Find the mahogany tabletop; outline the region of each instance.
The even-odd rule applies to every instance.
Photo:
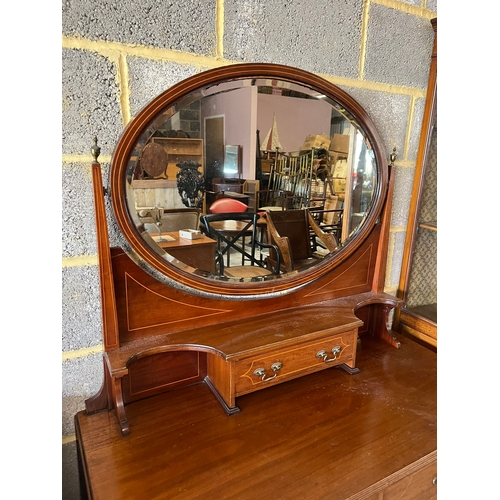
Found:
[[[191,239],[180,237],[179,231],[174,231],[172,232],[161,232],[162,238],[170,237],[169,239],[161,240],[158,239],[158,235],[154,235],[153,239],[161,248],[166,249],[176,248],[183,247],[191,246],[214,245],[217,243],[212,239],[203,234],[201,234],[199,238],[195,239]]]
[[[374,493],[392,482],[391,478],[404,477],[403,472],[435,461],[437,441],[436,353],[404,337],[400,338],[402,346],[399,350],[372,337],[363,337],[358,348],[357,365],[361,372],[354,375],[332,368],[238,398],[239,414],[227,416],[205,384],[201,383],[132,403],[127,406],[131,433],[126,437],[121,437],[113,411],[89,415],[79,411],[75,418],[76,429],[92,499],[193,499],[224,498],[228,499],[277,498],[288,500],[321,499],[364,499],[381,498]]]

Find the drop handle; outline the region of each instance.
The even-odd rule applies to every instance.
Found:
[[[274,373],[275,374],[271,377],[267,377],[266,369],[261,367],[262,368],[258,368],[254,371],[254,375],[261,377],[262,382],[263,381],[268,381],[272,380],[277,377],[278,373],[278,372],[282,367],[283,366],[281,362],[276,362],[271,365],[271,369]]]
[[[334,361],[339,358],[338,357],[338,353],[339,355],[342,349],[341,346],[334,346],[331,351],[334,357],[332,358],[328,358],[328,354],[326,350],[322,350],[317,353],[316,356],[318,358],[322,358],[325,363],[333,362]]]

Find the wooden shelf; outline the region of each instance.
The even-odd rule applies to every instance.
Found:
[[[437,324],[437,304],[435,303],[433,304],[428,304],[406,308],[403,309],[403,311],[414,316],[418,316],[426,319],[432,322]]]
[[[134,179],[131,183],[132,189],[156,189],[173,188],[177,188],[177,181],[168,179]]]
[[[183,138],[171,138],[153,137],[152,142],[160,144],[163,146],[167,154],[167,168],[166,172],[169,179],[176,179],[176,175],[179,169],[175,164],[188,160],[196,161],[200,164],[199,171],[204,173],[203,149],[203,139]]]
[[[400,319],[400,333],[419,342],[423,342],[425,345],[437,348],[437,303],[433,303],[410,307],[405,307],[401,310]]]

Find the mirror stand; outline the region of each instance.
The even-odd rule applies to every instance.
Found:
[[[240,397],[332,367],[339,367],[351,375],[357,374],[356,358],[358,342],[371,336],[399,349],[400,343],[388,328],[390,310],[401,307],[403,301],[384,292],[394,177],[376,128],[362,107],[344,91],[311,73],[285,66],[261,63],[233,65],[201,73],[175,85],[152,101],[128,124],[113,153],[110,176],[111,201],[116,221],[134,254],[133,258],[120,248],[110,248],[98,145],[95,140],[92,166],[102,307],[104,381],[100,392],[86,402],[86,413],[113,410],[122,436],[130,434],[127,406],[186,385],[203,384],[210,389],[228,416],[240,412],[237,401]],[[214,202],[226,206],[225,213],[239,211],[244,230],[235,224],[223,225],[219,233],[243,235],[238,264],[251,263],[239,274],[221,273],[222,265],[232,267],[219,242],[195,228],[189,231],[164,232],[163,217],[170,207],[164,205],[168,194],[201,212],[201,220],[209,221],[204,191],[206,141],[198,137],[181,136],[171,119],[189,108],[195,110],[196,126],[208,123],[217,139],[207,161],[211,165],[224,158],[224,145],[248,144],[226,152],[237,161],[228,161],[222,171],[241,179],[241,170],[245,175],[244,193],[233,194],[253,199],[259,209],[259,192],[267,181],[269,190],[280,191],[283,205],[267,207],[266,217],[248,214],[249,224],[244,215],[249,209],[239,198],[223,197]],[[265,104],[259,109],[271,111],[284,103],[287,111],[296,112],[297,118],[280,123],[279,145],[275,112],[266,119],[274,124],[264,149],[278,148],[270,156],[269,178],[251,179],[252,170],[266,173],[265,159],[255,149],[256,130],[241,118],[246,109],[254,119],[259,110],[240,99],[245,93]],[[249,141],[227,136],[222,141],[221,106],[229,123],[234,101],[241,104],[236,113]],[[245,248],[246,231],[267,239],[267,263],[277,262],[270,274],[263,258],[254,258],[255,238],[250,256]],[[309,204],[321,193],[320,182],[326,182],[339,196],[330,200],[334,214]],[[144,226],[157,212],[162,236],[175,240],[155,242]],[[307,117],[315,124],[323,115],[329,127],[339,117],[341,129],[333,128],[326,133],[312,132]],[[316,247],[325,242],[324,254],[300,270],[295,265],[299,258],[312,259],[312,238]],[[261,277],[247,279],[256,262]],[[273,210],[291,210],[274,219],[269,216]],[[295,140],[285,153],[280,147],[285,140]],[[153,201],[139,201],[155,190]],[[277,227],[284,219],[287,233]],[[335,165],[327,164],[330,157],[336,157]],[[205,117],[208,108],[217,114]],[[334,205],[342,198],[343,208]],[[216,257],[219,261],[219,275],[216,271]],[[329,230],[337,232],[323,236]]]
[[[258,283],[244,287],[246,295],[232,296],[225,294],[214,282],[210,288],[219,292],[212,295],[200,293],[196,288],[190,292],[161,283],[137,265],[121,248],[110,248],[101,171],[101,167],[97,160],[98,150],[94,148],[93,178],[102,308],[104,355],[104,380],[100,392],[86,401],[86,412],[90,414],[103,410],[113,410],[123,436],[131,434],[126,409],[128,404],[172,389],[196,383],[205,383],[212,391],[228,416],[239,412],[237,397],[334,366],[342,368],[351,375],[359,371],[355,366],[358,337],[375,336],[395,347],[401,346],[387,326],[390,310],[401,306],[402,301],[383,292],[392,195],[394,181],[391,175],[382,216],[366,239],[341,265],[286,293],[259,293]],[[192,273],[186,273],[187,281],[192,278]],[[179,274],[179,284],[184,284]]]

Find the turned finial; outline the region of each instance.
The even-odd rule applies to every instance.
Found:
[[[91,153],[93,157],[95,162],[97,162],[97,160],[100,154],[100,148],[97,143],[97,138],[95,135],[94,140],[94,144],[91,149]]]
[[[395,148],[394,146],[393,151],[390,155],[390,158],[391,166],[393,166],[395,161],[397,157],[396,150],[396,146]]]

